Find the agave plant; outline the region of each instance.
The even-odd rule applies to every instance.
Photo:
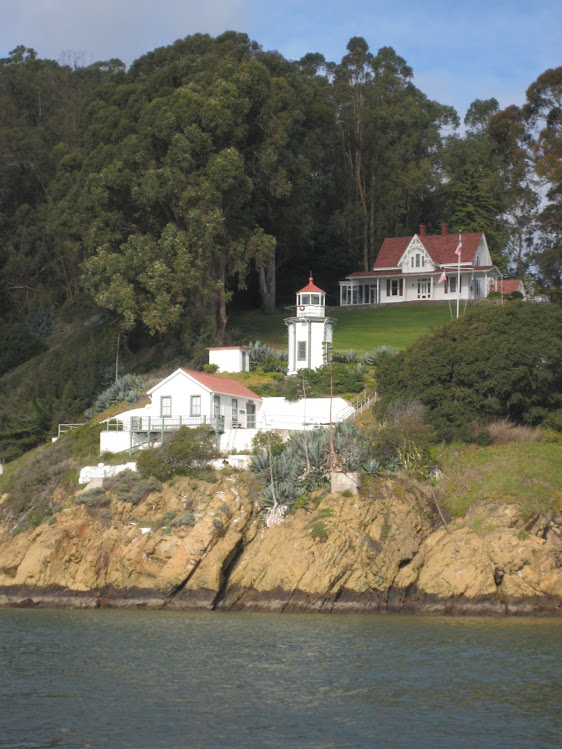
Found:
[[[372,476],[378,475],[382,472],[383,468],[382,464],[375,458],[370,458],[364,462],[362,467],[364,472]]]
[[[146,386],[143,378],[134,374],[125,374],[119,378],[101,393],[98,396],[92,407],[85,412],[86,416],[90,418],[118,403],[124,402],[131,403],[138,401],[144,391]]]
[[[384,358],[392,357],[398,353],[397,350],[389,346],[379,346],[363,355],[363,362],[369,366],[378,366]]]

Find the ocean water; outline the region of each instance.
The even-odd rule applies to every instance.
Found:
[[[114,611],[39,611],[0,609],[0,748],[17,749],[61,748],[68,749],[181,749],[204,747],[290,747],[322,749],[334,747],[558,747],[562,745],[562,618],[466,618]]]

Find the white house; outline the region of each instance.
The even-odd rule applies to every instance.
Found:
[[[297,292],[296,297],[296,304],[297,312],[295,317],[284,319],[288,329],[288,375],[292,375],[301,369],[318,369],[326,363],[326,347],[331,345],[333,338],[333,331],[336,321],[325,314],[325,302],[326,292],[314,285],[311,273],[308,285]]]
[[[246,371],[250,371],[250,355],[249,357],[250,348],[242,346],[230,346],[226,347],[206,347],[209,354],[209,363],[214,364],[218,366],[218,372],[234,373]]]
[[[330,419],[330,398],[304,399],[291,404],[283,398],[263,398],[235,380],[179,368],[147,392],[152,401],[146,407],[129,410],[106,421],[106,429],[100,433],[100,452],[115,453],[134,450],[161,442],[165,433],[176,431],[183,426],[195,427],[206,424],[216,434],[220,451],[244,450],[250,448],[253,437],[261,430],[274,430],[284,432],[328,424]],[[331,406],[332,420],[336,422],[346,419],[354,410],[343,398],[333,398]]]
[[[351,273],[344,281],[340,281],[340,305],[368,305],[420,301],[447,301],[483,299],[487,297],[493,284],[500,278],[500,272],[492,263],[484,232],[462,234],[460,238],[460,277],[459,272],[459,257],[455,252],[459,244],[459,235],[448,233],[447,224],[442,224],[441,235],[428,236],[424,225],[419,226],[419,233],[408,237],[385,238],[372,270]]]

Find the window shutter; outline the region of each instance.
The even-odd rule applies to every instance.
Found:
[[[447,294],[448,292],[448,281],[447,277],[445,277],[444,286],[444,293]]]
[[[399,279],[399,295],[402,296],[403,296],[403,287],[404,281],[403,279]]]
[[[390,279],[387,279],[386,286],[386,295],[389,296],[390,296]]]
[[[462,292],[462,275],[460,275],[459,280],[459,293]]]

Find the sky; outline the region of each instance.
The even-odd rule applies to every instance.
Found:
[[[330,0],[0,0],[0,58],[19,44],[34,48],[40,57],[82,64],[117,58],[129,65],[133,60],[158,47],[198,32],[215,36],[229,29],[245,33],[267,50],[277,50],[289,59],[298,59],[308,52],[321,52],[327,60],[339,62],[345,54],[347,42],[354,36],[364,36],[372,52],[389,45],[414,69],[414,82],[429,98],[455,107],[462,118],[472,100],[495,97],[503,107],[524,102],[526,89],[545,69],[562,65],[562,0],[353,0],[349,2]]]

